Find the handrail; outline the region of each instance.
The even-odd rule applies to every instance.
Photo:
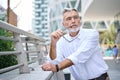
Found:
[[[20,54],[22,52],[18,51],[7,51],[3,52],[0,52],[0,55],[5,55],[16,54]]]
[[[47,52],[47,48],[46,50],[45,48],[46,51],[43,51],[43,45],[46,48],[47,47],[45,43],[45,40],[41,37],[36,36],[33,34],[17,28],[17,27],[14,26],[5,22],[1,21],[0,22],[0,28],[7,30],[13,33],[14,34],[10,37],[2,36],[0,36],[0,39],[4,40],[13,41],[13,42],[15,46],[15,51],[2,51],[0,52],[0,56],[3,55],[8,55],[15,54],[17,56],[18,64],[13,66],[8,67],[1,69],[0,70],[0,74],[13,70],[19,68],[19,73],[30,73],[30,68],[28,67],[28,63],[31,61],[27,61],[27,54],[32,53],[37,53],[36,57],[37,56],[38,57],[34,60],[38,60],[38,62],[40,65],[43,60],[44,56],[44,54],[42,53]],[[61,76],[63,77],[58,77],[55,75],[64,74],[62,73],[54,73],[54,75],[51,71],[51,75],[50,73],[48,77],[47,75],[45,80],[64,80],[63,75]],[[28,48],[28,51],[26,47],[27,47],[29,46],[25,45],[29,43],[32,44],[33,44],[35,48],[35,50],[29,50]],[[24,37],[20,36],[22,35],[26,37]],[[23,43],[25,43],[25,44],[24,46]],[[24,49],[25,47],[26,49],[26,50]]]
[[[12,66],[2,69],[0,69],[0,74],[13,70],[20,67],[21,66],[25,65],[23,64],[19,64]]]
[[[42,38],[36,36],[32,34],[17,28],[17,27],[14,26],[5,22],[1,21],[0,22],[0,27],[4,29],[9,30],[13,32],[18,33],[22,35],[24,35],[37,39],[43,42],[44,42],[46,41]]]
[[[15,55],[17,56],[18,64],[24,64],[24,66],[20,66],[16,68],[19,68],[20,70],[19,69],[20,73],[29,73],[30,71],[28,67],[28,62],[26,58],[27,58],[26,55],[27,57],[26,52],[27,54],[32,52],[35,53],[39,54],[40,53],[40,49],[41,45],[39,44],[43,43],[41,44],[45,44],[45,39],[44,39],[41,37],[39,37],[33,34],[20,29],[12,25],[2,21],[0,21],[0,28],[5,29],[3,30],[7,30],[13,33],[14,34],[10,37],[6,36],[0,36],[0,39],[4,40],[13,41],[15,45],[15,51],[4,51],[0,52],[0,55],[6,55],[17,54],[21,54],[19,55]],[[37,46],[34,47],[39,47],[35,50],[25,51],[22,43],[31,43]],[[43,55],[40,55],[38,59],[41,60],[41,59]],[[21,37],[22,35],[26,37]],[[40,63],[39,60],[38,62]],[[11,67],[14,68],[15,68],[15,67]]]
[[[40,41],[38,41],[34,38],[26,37],[21,37],[22,41],[22,42],[27,43],[39,44],[38,43],[40,44]],[[42,41],[41,43],[43,43]],[[45,43],[44,42],[44,44],[45,44]]]
[[[18,41],[18,40],[8,37],[0,36],[0,39],[5,40],[14,41],[14,42]]]
[[[36,52],[40,53],[40,50],[32,50],[30,51],[25,51],[25,53],[32,53]]]

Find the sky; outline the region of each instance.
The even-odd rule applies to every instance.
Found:
[[[12,10],[13,8],[13,11],[17,14],[18,24],[17,23],[18,26],[17,27],[23,30],[27,31],[31,31],[32,29],[32,25],[33,11],[32,13],[33,9],[33,3],[32,5],[33,1],[34,0],[10,0],[10,6]],[[0,0],[0,4],[6,9],[7,9],[7,0]]]

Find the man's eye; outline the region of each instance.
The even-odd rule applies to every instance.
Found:
[[[74,19],[78,19],[80,17],[78,16],[74,16]]]
[[[71,20],[71,17],[67,17],[69,18],[66,18],[66,20]]]

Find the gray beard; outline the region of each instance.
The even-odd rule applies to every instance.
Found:
[[[71,28],[67,29],[68,34],[69,33],[74,32],[76,32],[80,30],[80,27],[78,27],[73,29]]]

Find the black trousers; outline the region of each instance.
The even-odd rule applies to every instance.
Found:
[[[100,76],[96,78],[90,79],[88,80],[110,80],[108,75],[109,74],[105,73]]]

